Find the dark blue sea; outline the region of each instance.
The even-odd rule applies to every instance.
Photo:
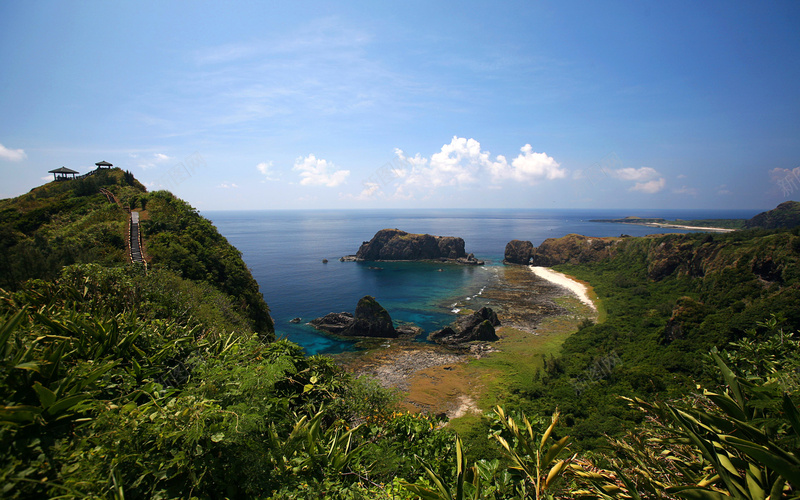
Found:
[[[643,217],[663,217],[667,219],[748,218],[756,215],[754,211],[688,210],[400,210],[309,210],[277,211],[211,211],[201,213],[213,222],[223,236],[242,252],[242,256],[260,286],[275,322],[276,334],[300,344],[308,354],[335,353],[353,349],[353,343],[326,337],[304,323],[331,312],[354,311],[357,301],[364,295],[373,295],[389,312],[395,321],[412,322],[429,332],[452,322],[456,315],[450,310],[456,300],[477,296],[502,263],[505,245],[512,239],[530,240],[536,247],[547,238],[576,233],[591,236],[618,236],[623,233],[638,236],[676,230],[661,230],[642,226],[589,222],[590,219],[622,218],[633,214]],[[463,237],[466,251],[485,261],[485,266],[465,266],[435,263],[371,263],[339,262],[339,256],[355,254],[362,242],[370,240],[377,231],[386,228],[397,228],[408,232]],[[288,321],[296,316],[303,319],[299,325]]]

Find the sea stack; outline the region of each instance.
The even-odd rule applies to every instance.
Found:
[[[318,329],[335,335],[363,337],[395,338],[399,335],[393,324],[389,313],[378,303],[374,297],[368,295],[361,298],[358,303],[354,315],[347,312],[331,313],[323,317],[312,320],[310,324]]]
[[[512,240],[506,245],[504,253],[504,264],[516,264],[529,265],[534,249],[533,245],[530,241],[516,240]]]
[[[428,234],[413,234],[397,229],[384,229],[377,232],[371,240],[362,244],[355,255],[344,257],[343,260],[371,261],[410,261],[423,260],[446,261],[463,264],[480,265],[484,262],[477,260],[473,254],[466,254],[464,241],[461,237],[445,236],[435,236]]]

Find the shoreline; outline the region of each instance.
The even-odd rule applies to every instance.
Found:
[[[531,271],[537,276],[559,286],[568,290],[575,295],[583,303],[590,307],[597,313],[597,307],[588,295],[588,287],[565,274],[552,270],[551,268],[539,266],[528,266]]]
[[[366,351],[336,355],[337,362],[356,376],[366,375],[374,377],[382,387],[398,389],[402,394],[402,405],[405,409],[443,415],[453,419],[480,412],[482,406],[489,408],[494,394],[504,391],[509,379],[498,368],[513,366],[512,377],[531,378],[540,367],[543,353],[555,353],[562,340],[576,331],[581,318],[597,315],[597,310],[576,297],[573,288],[581,283],[568,279],[572,287],[539,276],[525,266],[502,266],[499,273],[485,283],[480,292],[458,301],[458,306],[471,310],[484,306],[492,307],[502,322],[496,331],[501,340],[466,345],[459,349],[399,339],[387,340]],[[568,298],[567,303],[557,302],[560,297]]]
[[[663,223],[641,223],[640,225],[663,228],[670,228],[690,230],[710,231],[717,232],[731,232],[736,231],[736,229],[724,228],[713,227],[691,226]]]
[[[695,226],[689,226],[676,224],[652,222],[640,222],[607,220],[594,220],[589,222],[608,223],[612,223],[628,225],[634,225],[657,228],[676,229],[719,232],[722,233],[733,232],[737,229],[715,227]]]

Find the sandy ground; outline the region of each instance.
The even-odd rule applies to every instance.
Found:
[[[529,266],[532,272],[537,276],[569,290],[573,293],[585,304],[589,306],[596,311],[596,307],[592,300],[588,297],[588,288],[580,282],[574,280],[568,276],[546,267],[533,266]]]
[[[690,226],[672,224],[656,223],[644,223],[640,225],[642,225],[665,228],[671,228],[691,230],[696,230],[718,232],[732,232],[736,229],[720,228],[712,227]]]

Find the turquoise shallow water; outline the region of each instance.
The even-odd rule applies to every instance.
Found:
[[[311,210],[305,211],[220,211],[203,213],[233,245],[238,248],[260,286],[276,324],[276,333],[300,344],[309,354],[342,352],[353,348],[354,343],[326,337],[304,323],[330,312],[353,311],[359,298],[371,294],[387,309],[394,320],[412,322],[428,331],[440,328],[455,319],[450,307],[454,300],[477,294],[486,283],[493,267],[501,265],[505,244],[512,239],[530,240],[537,246],[546,238],[576,233],[592,236],[617,236],[622,233],[636,236],[668,231],[636,226],[587,222],[596,218],[618,218],[630,215],[691,219],[710,218],[750,218],[756,212],[693,210],[647,212],[640,210],[390,210],[374,211],[339,210]],[[398,228],[408,232],[463,237],[467,251],[488,262],[486,267],[461,266],[419,262],[375,263],[338,262],[339,257],[355,253],[361,244],[382,228]],[[293,324],[288,321],[296,317],[302,318],[302,324]]]

